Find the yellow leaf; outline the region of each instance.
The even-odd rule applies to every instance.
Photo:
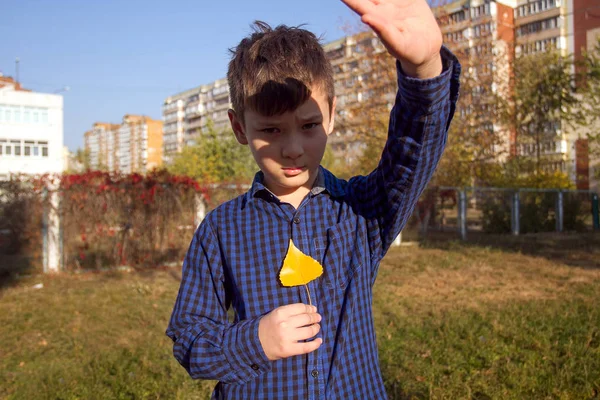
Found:
[[[294,244],[292,240],[290,239],[288,250],[284,260],[282,269],[281,269],[279,277],[281,282],[284,286],[290,286],[305,285],[311,281],[321,276],[323,272],[323,268],[319,262],[301,252]]]

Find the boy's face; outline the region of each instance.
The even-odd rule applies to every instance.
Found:
[[[335,109],[335,98],[330,111],[327,96],[323,90],[318,89],[313,91],[310,98],[295,110],[279,115],[267,117],[252,110],[245,111],[243,122],[233,111],[229,111],[229,117],[238,142],[249,146],[254,157],[265,178],[265,186],[277,196],[291,196],[298,194],[303,196],[311,189],[324,153],[328,136],[332,132],[334,124],[333,117]]]

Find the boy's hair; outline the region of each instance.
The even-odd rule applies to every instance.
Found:
[[[250,109],[264,116],[273,116],[294,110],[311,97],[311,90],[320,89],[326,94],[331,112],[334,96],[334,87],[333,70],[317,37],[312,33],[299,27],[278,26],[274,29],[264,22],[256,21],[253,25],[254,31],[249,37],[244,38],[236,48],[230,50],[232,54],[227,75],[233,108],[243,123],[245,110]]]

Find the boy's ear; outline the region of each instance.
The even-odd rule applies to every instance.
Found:
[[[334,96],[330,112],[330,118],[329,125],[327,129],[327,133],[328,135],[332,133],[334,128],[334,123],[336,112],[335,114],[336,107],[337,97]]]
[[[248,141],[245,133],[245,129],[242,120],[238,117],[233,109],[228,109],[228,115],[231,125],[233,131],[237,140],[240,144],[247,145]]]

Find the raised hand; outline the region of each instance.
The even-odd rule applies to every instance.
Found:
[[[400,61],[404,71],[409,75],[421,78],[429,78],[439,75],[442,70],[440,51],[442,43],[442,34],[433,14],[426,0],[342,0],[345,4],[359,15],[364,23],[370,26],[380,38],[390,54]]]
[[[259,339],[266,355],[271,360],[275,360],[292,356],[309,353],[319,348],[323,340],[319,338],[305,343],[304,340],[312,338],[319,332],[321,317],[316,311],[316,307],[301,303],[297,303],[279,307],[262,317],[259,323]]]

